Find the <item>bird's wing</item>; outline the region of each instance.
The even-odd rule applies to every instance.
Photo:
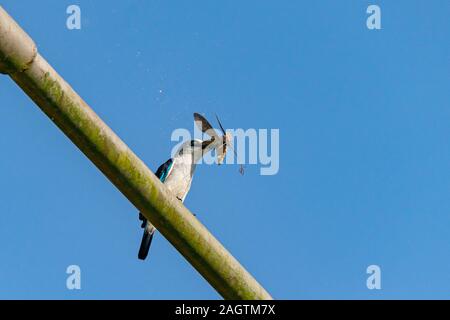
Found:
[[[158,168],[155,174],[160,180],[163,184],[171,172],[173,165],[173,159],[169,159]]]

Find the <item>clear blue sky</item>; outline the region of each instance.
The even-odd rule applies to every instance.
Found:
[[[66,9],[73,1],[43,1],[3,0],[2,5],[36,41],[40,52],[89,104],[154,171],[168,157],[174,144],[169,137],[175,128],[192,128],[192,113],[219,114],[227,128],[280,128],[280,172],[274,176],[260,176],[258,165],[248,166],[245,176],[239,176],[237,166],[200,166],[185,204],[276,298],[450,298],[450,124],[450,2],[445,0],[421,1],[211,1],[76,1],[82,11],[82,30],[70,32],[66,27]],[[0,79],[0,174],[0,298],[162,298],[215,299],[220,297],[159,233],[153,241],[149,260],[142,262],[136,258],[141,235],[137,211],[48,119],[10,79],[2,75]],[[66,290],[66,266],[77,263],[82,269],[82,291]],[[382,11],[382,31],[369,31],[366,27],[367,5],[379,4]],[[382,291],[366,289],[366,268],[375,263],[382,269]]]

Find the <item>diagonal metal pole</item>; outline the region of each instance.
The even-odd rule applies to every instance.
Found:
[[[226,299],[272,299],[268,293],[194,216],[181,202],[176,199],[137,156],[126,145],[95,113],[49,64],[38,52],[33,41],[7,13],[0,5],[0,72],[9,75],[42,110],[79,148],[129,200],[150,221],[155,225],[158,229],[205,279]]]

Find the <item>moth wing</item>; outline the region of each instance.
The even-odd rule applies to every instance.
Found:
[[[215,138],[219,138],[219,137],[216,132],[206,118],[201,115],[198,113],[194,113],[194,120],[197,126],[203,133],[207,133],[210,136]]]
[[[220,147],[218,147],[216,151],[217,153],[218,164],[221,165],[223,162],[226,155],[227,149],[227,143],[223,143]]]

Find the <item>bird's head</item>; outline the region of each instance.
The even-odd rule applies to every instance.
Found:
[[[179,148],[177,152],[177,156],[186,160],[192,163],[197,163],[203,156],[203,155],[209,151],[213,141],[209,140],[205,141],[198,139],[192,139],[194,140],[189,140],[183,143]]]

